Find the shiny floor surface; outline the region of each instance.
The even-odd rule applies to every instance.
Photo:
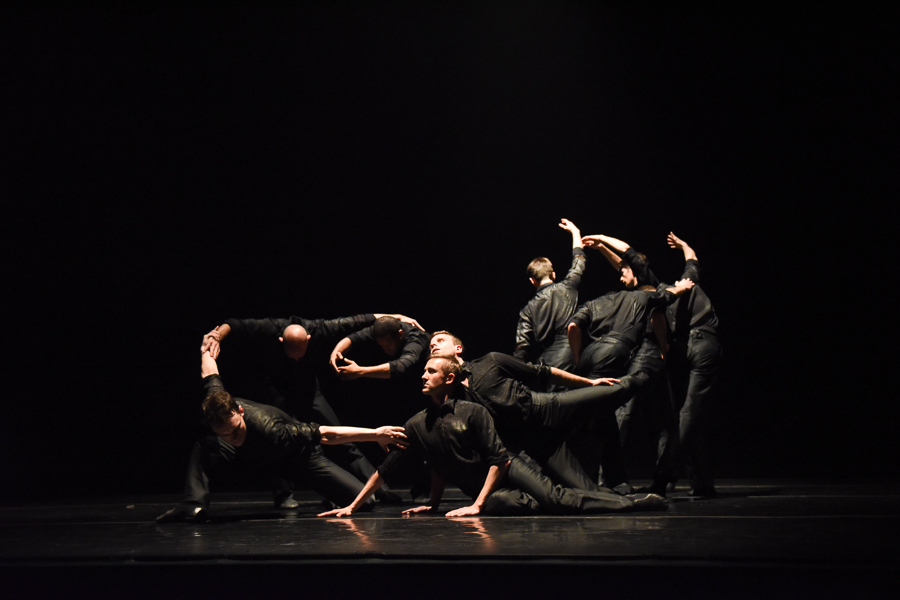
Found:
[[[276,510],[267,493],[214,495],[208,524],[156,524],[154,518],[174,504],[177,496],[117,498],[0,507],[0,577],[9,584],[6,589],[27,597],[65,584],[99,591],[105,584],[130,587],[132,596],[165,594],[175,597],[196,585],[225,597],[255,589],[260,578],[270,587],[304,585],[333,597],[417,597],[408,586],[427,586],[437,572],[442,582],[430,596],[496,597],[496,589],[476,584],[488,580],[508,591],[574,593],[589,584],[621,591],[660,581],[679,586],[685,596],[673,592],[668,597],[696,597],[697,585],[717,584],[699,596],[740,597],[782,591],[815,592],[819,598],[861,592],[877,596],[900,581],[900,485],[887,483],[829,484],[794,481],[720,481],[717,499],[692,499],[683,487],[670,494],[668,511],[582,517],[480,517],[449,519],[439,516],[403,517],[402,510],[416,505],[382,506],[348,520],[315,518],[322,506],[312,493],[299,493],[300,510]],[[469,503],[457,490],[447,490],[442,512]],[[387,589],[365,587],[381,580],[392,585],[405,580],[407,586],[389,593]],[[230,583],[227,573],[242,574]]]

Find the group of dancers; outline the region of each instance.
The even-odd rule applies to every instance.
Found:
[[[448,517],[472,515],[588,514],[667,509],[667,499],[683,465],[688,469],[692,496],[716,496],[703,414],[713,392],[721,354],[716,313],[699,284],[699,263],[693,248],[670,232],[668,246],[683,251],[686,268],[674,284],[660,282],[644,257],[622,241],[605,235],[582,235],[574,224],[564,218],[559,226],[571,234],[573,259],[567,275],[559,282],[548,258],[536,258],[526,271],[537,293],[519,314],[514,355],[495,352],[468,361],[461,338],[447,331],[425,332],[414,319],[398,314],[366,314],[327,320],[299,318],[229,319],[203,336],[200,352],[204,392],[202,419],[212,432],[193,445],[182,502],[156,519],[160,522],[207,519],[210,486],[244,468],[269,473],[274,479],[274,503],[281,509],[298,508],[291,489],[301,481],[323,496],[331,509],[318,516],[343,517],[381,505],[403,502],[387,483],[402,477],[411,478],[413,500],[428,494],[427,502],[403,513],[438,513],[446,483],[457,487],[473,500],[470,505],[447,512]],[[658,456],[651,485],[635,490],[628,480],[621,450],[637,410],[659,416]],[[620,274],[624,288],[578,305],[578,290],[586,263],[585,248],[597,249]],[[220,353],[232,356],[227,388],[253,401],[229,394],[219,372]],[[387,456],[356,444],[376,441]],[[365,427],[342,426],[338,414],[349,418]],[[370,426],[405,420],[404,426]]]

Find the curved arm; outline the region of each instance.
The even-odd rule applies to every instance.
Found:
[[[584,242],[591,241],[593,246],[597,244],[597,243],[604,244],[609,247],[620,253],[626,252],[630,247],[630,245],[623,241],[612,237],[600,234],[596,234],[582,237]]]
[[[698,260],[695,252],[688,244],[679,238],[672,232],[670,232],[667,237],[668,244],[671,248],[680,249],[684,252],[685,261],[690,260]]]
[[[493,491],[506,474],[511,464],[508,460],[504,465],[495,465],[491,466],[488,473],[481,491],[472,505],[451,511],[446,514],[447,517],[469,516],[479,514],[483,505],[487,498]]]
[[[343,353],[351,347],[352,343],[348,337],[345,337],[340,340],[332,351],[329,361],[333,369],[337,372],[340,372],[337,363],[338,358],[344,360]]]
[[[575,224],[567,219],[563,218],[559,224],[559,227],[570,232],[572,237],[572,248],[583,248],[583,245],[580,231]]]
[[[318,517],[334,516],[335,517],[344,517],[349,516],[360,508],[383,484],[385,480],[377,470],[369,479],[356,498],[346,507],[317,514]]]

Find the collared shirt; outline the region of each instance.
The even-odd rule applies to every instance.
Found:
[[[410,445],[406,450],[392,450],[377,471],[387,478],[398,469],[398,465],[411,458],[425,458],[430,466],[445,482],[458,487],[470,497],[476,498],[481,491],[491,466],[500,466],[509,462],[509,456],[495,429],[490,415],[485,408],[476,403],[451,398],[439,406],[433,405],[414,416],[403,426]]]
[[[578,290],[586,264],[585,254],[582,248],[574,248],[572,264],[566,276],[562,281],[546,284],[538,289],[534,296],[520,312],[516,335],[515,357],[527,361],[534,361],[559,337],[565,337],[568,323],[578,304]]]

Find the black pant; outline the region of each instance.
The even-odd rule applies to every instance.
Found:
[[[711,487],[713,483],[711,454],[706,429],[706,412],[716,384],[722,351],[716,334],[706,330],[692,330],[688,336],[670,346],[669,370],[673,385],[674,403],[673,407],[678,416],[680,450],[688,467],[692,487]]]
[[[608,492],[580,490],[556,485],[548,478],[517,457],[513,457],[508,471],[497,490],[488,496],[481,512],[488,515],[510,516],[546,513],[562,515],[619,512],[631,510],[633,506],[631,499]]]
[[[241,460],[234,447],[226,443],[216,436],[207,436],[194,445],[189,464],[182,503],[198,505],[208,509],[209,503],[209,485],[225,477],[238,465],[255,468],[270,469],[273,475],[307,483],[314,490],[332,502],[340,506],[346,506],[352,502],[363,488],[363,484],[352,475],[325,457],[320,446],[313,447],[310,452],[302,457],[283,459],[271,464],[259,464],[255,462]]]

